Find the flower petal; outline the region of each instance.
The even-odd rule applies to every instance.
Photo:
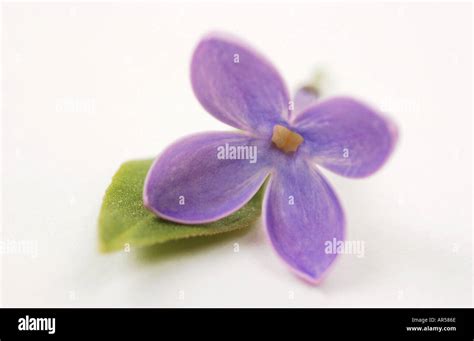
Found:
[[[294,98],[294,111],[291,113],[294,118],[311,106],[315,105],[319,100],[319,93],[317,89],[311,86],[306,86],[301,88],[295,93]]]
[[[191,81],[196,96],[206,110],[218,119],[236,128],[252,132],[269,133],[274,124],[288,118],[289,97],[285,84],[276,69],[261,56],[244,45],[232,39],[213,34],[203,39],[198,45],[192,58],[191,69]]]
[[[206,223],[220,219],[236,211],[249,201],[262,185],[269,171],[269,164],[265,159],[265,147],[262,141],[239,133],[223,132],[213,132],[200,134],[187,137],[177,142],[164,151],[155,161],[147,175],[144,188],[144,205],[156,214],[165,219],[182,223]],[[247,154],[231,154],[232,147],[249,147]],[[227,157],[234,157],[234,159],[221,159],[225,154],[226,144],[228,149]],[[246,156],[251,159],[235,159],[236,155]]]
[[[312,106],[295,118],[294,125],[300,134],[304,137],[305,141],[303,148],[320,165],[338,174],[349,177],[362,177],[370,175],[379,169],[388,158],[394,148],[398,135],[396,127],[392,122],[364,104],[351,98],[339,97],[324,101]]]
[[[264,222],[271,241],[278,254],[285,260],[296,273],[313,283],[317,283],[336,258],[337,254],[333,253],[326,253],[327,242],[333,242],[334,238],[338,241],[344,240],[345,223],[344,216],[341,206],[334,192],[327,182],[314,166],[302,160],[295,162],[291,162],[285,168],[280,168],[272,175],[265,194],[263,209],[264,209]]]

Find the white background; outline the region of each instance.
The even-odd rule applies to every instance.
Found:
[[[136,307],[189,306],[427,307],[472,306],[471,169],[472,13],[470,4],[246,4],[91,4],[5,4],[3,8],[3,99],[2,122],[3,241],[33,241],[37,255],[2,253],[1,293],[3,306],[127,306]],[[119,164],[127,159],[154,157],[173,141],[192,132],[230,129],[206,113],[193,96],[189,79],[190,56],[201,35],[215,29],[229,32],[249,42],[274,62],[293,92],[320,65],[328,75],[328,94],[350,94],[389,112],[400,128],[401,137],[395,153],[383,170],[364,181],[346,179],[327,173],[345,208],[348,224],[348,239],[365,242],[365,256],[342,255],[322,285],[310,286],[293,275],[269,247],[260,224],[246,232],[235,232],[222,237],[175,242],[145,250],[102,255],[98,253],[97,222],[102,196]],[[234,253],[234,242],[240,245],[240,253]]]

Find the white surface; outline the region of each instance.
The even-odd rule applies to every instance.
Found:
[[[3,241],[33,241],[38,255],[3,253],[1,278],[3,306],[279,306],[347,307],[400,306],[415,307],[472,306],[471,170],[472,13],[470,4],[407,4],[353,5],[337,4],[314,5],[188,4],[86,5],[58,4],[5,4],[3,14],[3,190]],[[97,250],[97,218],[103,193],[121,162],[129,159],[155,156],[177,138],[199,131],[230,129],[204,112],[192,93],[188,74],[191,51],[202,35],[213,29],[228,31],[248,41],[276,64],[292,90],[308,78],[316,65],[324,65],[331,76],[331,93],[354,95],[386,110],[400,126],[401,138],[395,154],[383,170],[369,179],[354,181],[326,173],[343,202],[348,222],[348,239],[365,241],[365,258],[343,254],[321,286],[312,287],[291,274],[266,242],[261,226],[212,240],[194,240],[162,246],[146,251],[100,255]],[[234,253],[234,243],[240,244],[240,253]]]

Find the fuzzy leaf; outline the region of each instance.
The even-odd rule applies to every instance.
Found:
[[[197,225],[185,225],[168,221],[157,217],[143,206],[142,196],[145,177],[151,165],[154,160],[134,160],[123,163],[113,178],[112,182],[105,193],[99,217],[99,245],[102,252],[116,251],[124,248],[126,243],[134,247],[142,247],[177,239],[218,234],[251,226],[260,216],[263,191],[263,186],[255,196],[243,208],[229,216],[213,223]]]

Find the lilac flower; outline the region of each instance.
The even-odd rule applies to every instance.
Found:
[[[172,145],[156,159],[148,174],[144,189],[144,205],[162,218],[181,223],[205,223],[214,221],[233,213],[247,203],[269,177],[263,203],[263,222],[273,247],[285,262],[302,277],[314,283],[318,282],[338,255],[325,253],[325,242],[334,240],[343,241],[345,233],[345,219],[340,203],[333,190],[318,169],[316,164],[343,176],[357,178],[368,176],[380,168],[393,150],[397,137],[396,127],[371,108],[356,100],[346,97],[317,100],[310,88],[302,88],[291,102],[285,84],[275,68],[261,56],[245,45],[227,37],[211,34],[199,43],[192,57],[191,70],[192,87],[198,100],[211,115],[242,132],[207,132],[183,138]],[[256,150],[255,163],[245,158],[248,149]],[[223,150],[225,155],[218,156]]]

